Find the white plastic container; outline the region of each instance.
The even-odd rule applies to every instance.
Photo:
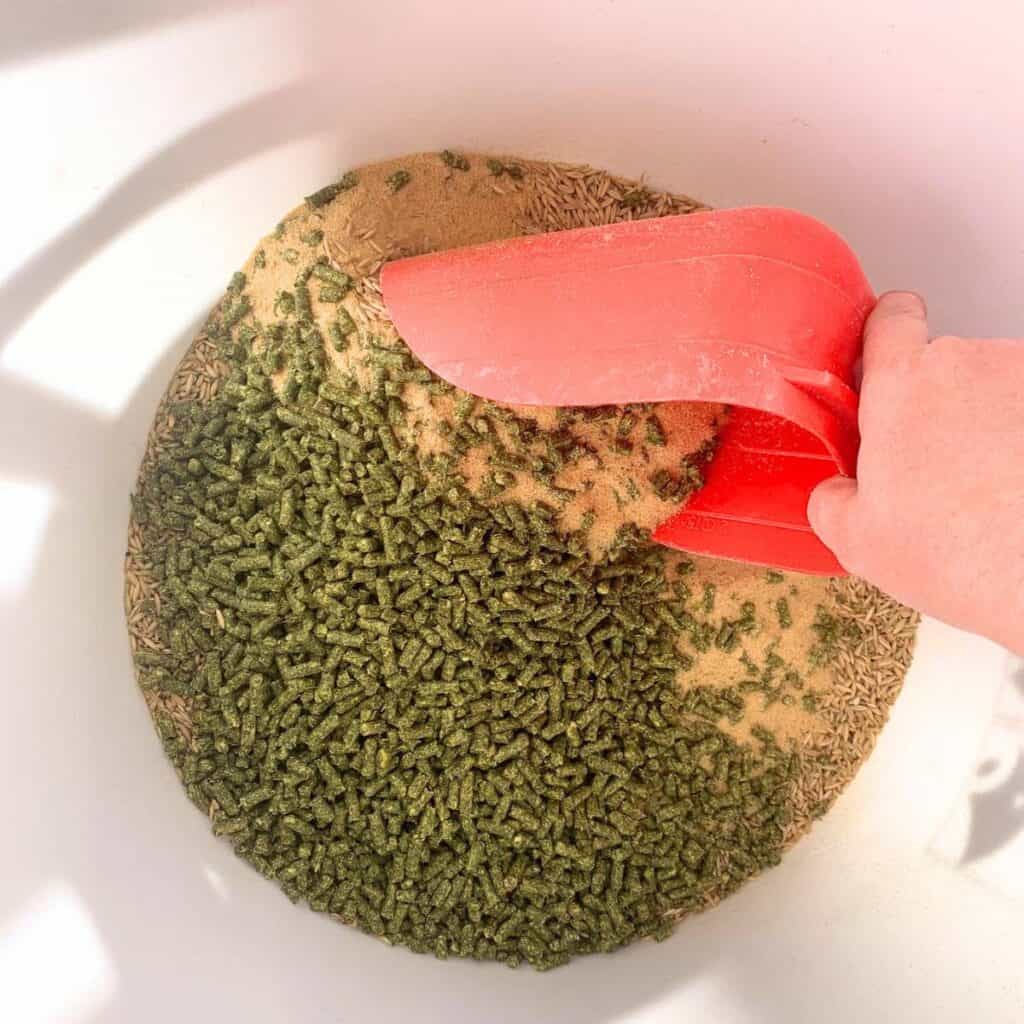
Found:
[[[5,787],[0,848],[0,1021],[123,1024],[175,1022],[625,1022],[1018,1021],[1024,1017],[1024,799],[1022,675],[1004,651],[927,622],[910,678],[871,760],[833,812],[775,869],[665,943],[582,960],[550,974],[412,956],[293,906],[211,835],[166,764],[132,678],[120,593],[128,498],[156,400],[202,315],[255,240],[304,194],[353,164],[402,152],[456,146],[587,161],[723,204],[774,203],[800,207],[846,234],[877,287],[916,287],[929,297],[935,330],[1024,335],[1021,34],[1024,18],[1017,3],[817,2],[481,2],[254,3],[148,0],[60,5],[10,0],[0,12],[0,105],[5,123],[0,280],[0,614],[5,660],[0,756]]]

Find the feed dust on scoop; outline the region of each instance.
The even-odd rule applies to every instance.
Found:
[[[686,557],[650,543],[647,531],[699,486],[723,408],[675,405],[566,409],[510,408],[458,392],[418,363],[396,334],[382,305],[377,276],[384,259],[521,234],[693,211],[700,204],[592,169],[445,151],[363,168],[314,193],[258,244],[183,359],[156,414],[132,504],[125,598],[137,675],[167,754],[215,832],[294,900],[415,951],[548,967],[649,936],[663,939],[683,916],[711,906],[782,855],[848,782],[871,746],[910,662],[914,615],[859,581],[830,582]]]

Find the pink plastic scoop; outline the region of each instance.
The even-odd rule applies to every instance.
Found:
[[[701,490],[652,534],[659,543],[701,554],[822,575],[843,574],[834,556],[813,533],[806,519],[807,497],[818,482],[837,473],[854,476],[859,439],[854,375],[864,322],[876,300],[852,250],[828,226],[792,210],[743,208],[638,221],[520,238],[386,263],[381,274],[385,303],[403,339],[430,369],[459,388],[491,399],[514,404],[578,406],[668,401],[711,401],[733,406]]]

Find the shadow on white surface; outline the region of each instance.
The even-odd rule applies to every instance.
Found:
[[[1024,909],[1024,661],[1007,655],[1007,678],[998,696],[994,715],[983,739],[975,771],[936,836],[931,848],[938,857]]]
[[[979,766],[978,772],[980,784],[972,793],[970,799],[970,823],[967,840],[960,863],[966,866],[993,855],[1015,841],[1024,828],[1024,755],[1019,737],[1015,749],[1006,759],[1008,771],[999,773],[1000,763],[997,758],[986,758]],[[990,776],[1001,775],[993,782]]]
[[[15,332],[27,318],[87,262],[135,224],[190,187],[254,155],[324,129],[338,113],[321,81],[310,80],[286,85],[250,99],[203,122],[165,146],[111,187],[105,198],[24,262],[0,287],[0,351],[10,346],[17,355],[4,354],[3,365],[16,367],[22,359],[37,373],[45,368],[45,361],[34,361],[32,351],[17,352]]]
[[[174,24],[188,18],[207,17],[219,7],[226,8],[253,7],[255,0],[149,0],[120,4],[74,0],[52,0],[47,3],[7,3],[0,10],[0,63],[22,63],[71,49],[100,45],[119,37],[150,31],[158,31],[169,23]]]
[[[979,749],[995,687],[987,649],[932,627],[926,631],[928,650],[871,762],[837,807],[776,869],[661,945],[645,944],[546,974],[423,958],[377,942],[291,904],[212,836],[166,764],[132,679],[121,604],[121,567],[130,491],[158,397],[196,328],[215,281],[195,285],[176,337],[110,417],[66,399],[46,385],[45,353],[33,351],[35,371],[0,366],[0,480],[22,482],[48,495],[47,508],[16,534],[25,541],[16,586],[0,593],[0,613],[10,673],[0,762],[7,784],[4,814],[17,841],[0,845],[0,968],[13,972],[17,984],[0,988],[0,1020],[98,1024],[204,1020],[267,1022],[420,1021],[594,1024],[701,1019],[729,1022],[1019,1020],[1024,997],[1019,964],[1021,910],[925,850]],[[259,170],[226,179],[217,197],[264,226],[301,193],[348,164],[405,150],[459,144],[591,160],[630,173],[656,167],[656,178],[717,200],[790,202],[832,219],[887,273],[899,266],[897,232],[915,232],[966,248],[971,228],[921,165],[899,159],[849,175],[850,153],[808,140],[814,122],[757,106],[761,77],[750,72],[750,50],[717,61],[687,50],[693,67],[680,79],[672,69],[694,26],[676,25],[676,38],[658,39],[643,15],[611,6],[590,24],[609,23],[598,41],[562,10],[521,9],[502,27],[461,1],[447,14],[386,3],[350,9],[336,26],[328,5],[304,4],[282,14],[280,37],[246,41],[243,19],[225,41],[225,60],[273,59],[274,47],[306,51],[323,76],[274,85],[223,110],[198,109],[194,127],[169,140],[155,133],[150,157],[133,169],[112,158],[110,188],[48,243],[27,249],[20,267],[0,286],[0,347],[56,294],[81,266],[189,188],[310,136],[338,133],[318,168],[293,167],[286,199],[259,188]],[[65,6],[59,19],[27,4],[0,19],[0,61],[18,62],[205,15],[206,4],[126,4],[118,17],[96,2]],[[107,317],[124,282],[110,282],[110,294],[82,317],[82,346],[92,330],[115,331],[114,348],[149,344],[148,327]],[[932,677],[945,664],[981,666],[970,698]],[[861,122],[853,80],[832,96],[838,124]],[[562,78],[545,73],[581,45],[588,49],[584,73]],[[54,979],[48,1003],[25,978],[57,979],[67,970],[67,997]],[[894,235],[870,239],[867,221],[895,221]],[[721,25],[726,44],[745,46],[746,28]],[[192,71],[185,55],[168,92],[183,87]],[[196,200],[185,211],[197,221],[218,215]],[[454,50],[438,53],[441,30],[454,34]],[[993,830],[1016,820],[1001,803]],[[223,256],[224,281],[244,249]],[[383,89],[389,75],[418,85]],[[750,135],[763,140],[762,156],[750,156]]]

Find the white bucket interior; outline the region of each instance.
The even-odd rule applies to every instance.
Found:
[[[0,843],[0,1020],[15,1022],[309,1021],[715,1022],[1019,1019],[1024,999],[1024,847],[1013,799],[987,825],[1017,849],[1016,870],[981,871],[962,863],[977,764],[997,737],[996,775],[1010,775],[1021,752],[1003,726],[1015,663],[1002,650],[931,622],[924,625],[913,670],[873,757],[832,813],[775,869],[662,944],[644,944],[547,973],[412,956],[293,905],[210,834],[165,761],[132,678],[120,591],[129,494],[159,393],[209,305],[255,241],[302,195],[354,164],[403,152],[454,146],[591,162],[723,205],[790,204],[830,222],[853,244],[876,287],[914,287],[928,296],[936,331],[1024,334],[1024,220],[1021,33],[1024,17],[1013,3],[990,3],[959,15],[942,2],[782,3],[471,2],[250,3],[147,0],[110,4],[10,4],[0,15],[0,103],[6,125],[0,288],[0,616],[6,665],[3,714],[4,841]]]

